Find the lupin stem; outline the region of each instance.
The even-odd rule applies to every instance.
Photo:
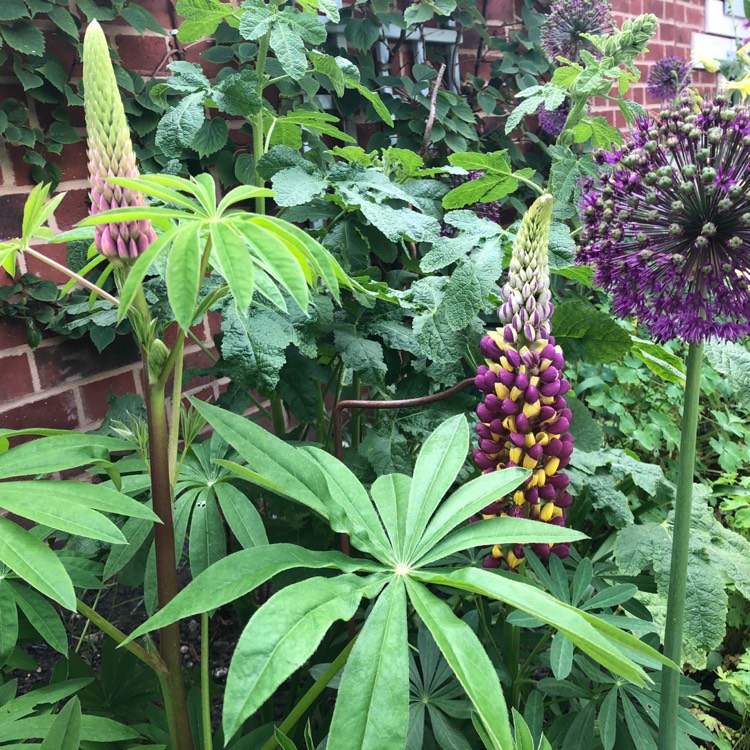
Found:
[[[674,516],[672,550],[665,628],[664,654],[676,664],[682,665],[681,651],[683,639],[684,609],[687,579],[693,485],[695,462],[700,390],[701,369],[703,350],[702,344],[690,344],[687,360],[686,381]],[[662,671],[658,750],[676,750],[678,737],[677,718],[679,695],[680,671],[664,666]]]

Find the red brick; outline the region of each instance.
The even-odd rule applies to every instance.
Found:
[[[88,177],[88,169],[87,148],[85,139],[80,141],[81,142],[65,145],[60,155],[50,157],[50,161],[54,162],[60,166],[62,173],[61,181],[87,179]]]
[[[55,213],[56,220],[61,231],[66,231],[88,215],[90,206],[87,189],[75,189],[69,191]]]
[[[24,323],[18,319],[4,316],[0,318],[0,350],[8,349],[17,346],[23,345],[27,343],[26,329]]]
[[[9,239],[20,236],[21,232],[23,217],[23,211],[27,196],[27,194],[20,193],[0,196],[0,241]]]
[[[172,14],[169,9],[174,7],[174,3],[169,0],[139,0],[138,4],[148,11],[169,31],[173,26]],[[174,18],[178,19],[180,18],[173,10]]]
[[[208,62],[201,55],[202,53],[213,46],[213,41],[206,40],[197,42],[189,47],[185,48],[184,59],[189,62],[197,63],[201,65],[206,74],[210,78],[214,78],[223,68],[228,66]],[[231,65],[227,67],[237,67]]]
[[[209,330],[212,334],[216,334],[220,331],[222,319],[220,314],[216,312],[207,312],[208,320],[208,326]]]
[[[0,357],[0,371],[2,375],[0,379],[0,403],[16,399],[33,392],[33,386],[29,359],[27,353]]]
[[[186,370],[189,368],[209,368],[213,364],[212,360],[202,351],[200,350],[186,355],[184,366]],[[203,385],[207,385],[215,381],[215,377],[211,376],[199,376],[183,382],[183,390],[194,389]]]
[[[94,345],[88,339],[68,340],[36,350],[35,357],[42,390],[130,364],[138,359],[137,348],[130,337],[119,336],[113,344],[100,354]]]
[[[107,377],[82,386],[80,390],[85,418],[89,421],[99,421],[104,418],[109,407],[108,400],[111,395],[120,396],[137,391],[135,376],[135,372],[131,370],[112,377]]]
[[[118,35],[116,39],[117,47],[123,65],[129,69],[150,76],[160,67],[169,49],[169,38],[159,36],[148,36],[140,37],[129,35]]]
[[[47,428],[74,429],[78,424],[78,417],[74,395],[72,391],[66,391],[59,394],[43,397],[37,400],[0,411],[0,424],[5,429]]]
[[[66,284],[70,277],[40,260],[29,255],[26,255],[26,263],[28,271],[44,279],[50,280],[58,284]],[[34,249],[45,256],[67,267],[66,254],[66,244],[59,244],[35,245]]]

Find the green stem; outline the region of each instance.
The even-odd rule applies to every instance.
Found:
[[[159,609],[165,607],[176,595],[178,590],[175,557],[175,541],[171,483],[170,482],[168,435],[164,383],[149,383],[147,402],[150,469],[153,508],[161,522],[154,525],[158,598]],[[193,743],[187,708],[181,660],[179,622],[175,622],[160,629],[160,655],[168,670],[166,681],[168,696],[167,706],[172,750],[192,750]],[[148,362],[144,356],[145,372],[148,372]]]
[[[76,599],[76,608],[79,613],[117,643],[122,644],[128,636],[93,609],[80,600]],[[164,676],[167,672],[167,668],[161,657],[149,653],[137,643],[130,641],[123,647],[147,665],[159,675]]]
[[[700,384],[703,349],[702,344],[690,344],[687,359],[685,392],[673,529],[672,552],[665,627],[664,654],[677,665],[683,664],[681,656],[683,639],[684,607],[687,581],[692,499],[695,463],[697,429],[699,413]],[[677,717],[681,671],[664,666],[662,672],[661,697],[658,744],[659,750],[677,750]]]
[[[201,340],[190,330],[188,330],[187,334],[199,347],[207,357],[211,360],[213,364],[216,364],[219,360]]]
[[[293,709],[279,726],[279,730],[287,736],[297,723],[345,664],[356,641],[356,636],[346,646],[326,670],[307,691]],[[277,746],[275,737],[271,736],[261,748],[261,750],[274,750]]]
[[[261,106],[257,114],[250,119],[252,133],[253,149],[254,181],[256,186],[265,187],[265,182],[258,173],[258,163],[264,152],[264,126],[263,93],[266,83],[265,65],[269,47],[270,31],[262,36],[259,42],[256,66],[256,73],[258,80],[257,91],[261,101]],[[255,199],[257,214],[266,214],[266,206],[265,197],[260,196]]]
[[[209,620],[208,613],[201,613],[201,699],[203,734],[203,750],[213,750],[212,727],[211,721],[210,700],[209,657]]]
[[[518,678],[519,674],[520,642],[520,629],[509,623],[506,618],[504,624],[504,641],[503,656],[506,669],[510,678],[511,686],[510,707],[520,709],[520,688],[521,684]],[[506,617],[513,611],[509,608]]]
[[[277,437],[282,437],[285,433],[285,421],[280,397],[276,393],[272,393],[269,399],[271,407],[271,411],[274,429],[274,432]]]
[[[171,409],[169,431],[169,470],[170,482],[173,486],[176,481],[177,474],[176,472],[179,443],[182,390],[183,385],[184,349],[185,337],[181,331],[174,349],[179,351],[175,363],[171,399]]]

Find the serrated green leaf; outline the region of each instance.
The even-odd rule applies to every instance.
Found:
[[[217,117],[210,120],[205,120],[192,141],[192,146],[202,158],[215,153],[221,149],[226,143],[228,138],[228,130],[226,122],[223,118]]]
[[[282,206],[293,206],[305,204],[317,197],[328,188],[328,183],[316,174],[311,174],[297,166],[280,170],[273,175],[272,182],[276,202]]]
[[[205,119],[202,93],[194,93],[186,96],[160,120],[156,133],[156,145],[166,156],[178,158],[181,154],[181,149],[192,147],[193,142],[201,128]]]
[[[225,17],[233,13],[232,6],[219,0],[178,0],[176,8],[177,13],[185,19],[180,25],[178,31],[178,39],[184,44],[198,41],[201,37],[213,34],[218,26]]]
[[[378,385],[387,372],[382,345],[377,342],[366,338],[360,335],[353,326],[337,329],[334,336],[335,345],[345,366],[360,374],[362,381],[365,385]]]
[[[30,21],[20,21],[10,26],[3,26],[0,32],[6,43],[13,49],[24,54],[35,56],[43,56],[45,49],[45,40],[41,30]]]
[[[590,304],[582,300],[568,300],[557,306],[553,315],[552,324],[556,340],[566,352],[575,353],[588,361],[595,363],[606,362],[620,358],[632,348],[632,342],[629,334],[608,315],[598,311]]]
[[[285,348],[295,340],[295,332],[288,322],[277,313],[269,310],[250,308],[247,313],[241,313],[233,306],[225,309],[222,325],[223,338],[221,344],[222,357],[232,373],[236,381],[265,392],[271,392],[278,384],[280,371],[286,361]]]
[[[275,53],[285,73],[296,81],[303,77],[307,69],[307,58],[305,54],[305,48],[303,39],[295,29],[290,24],[277,22],[272,28],[269,41],[271,48]]]

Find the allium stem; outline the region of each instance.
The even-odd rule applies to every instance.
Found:
[[[687,358],[686,381],[674,516],[672,551],[665,627],[664,655],[678,665],[682,664],[682,653],[685,596],[687,579],[693,485],[695,466],[696,446],[703,344],[690,344]],[[658,750],[677,750],[677,718],[679,693],[680,672],[664,665],[662,671]]]

